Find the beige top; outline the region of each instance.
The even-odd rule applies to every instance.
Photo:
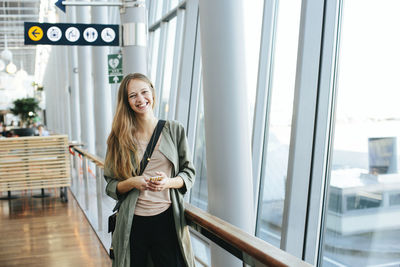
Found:
[[[155,192],[148,190],[141,190],[137,201],[134,213],[135,215],[144,216],[153,216],[159,214],[163,212],[169,208],[171,204],[170,193],[168,189],[159,192]],[[155,147],[150,161],[149,161],[143,174],[143,176],[148,177],[152,177],[157,176],[155,172],[158,171],[163,171],[168,177],[172,172],[172,164],[159,150],[159,145],[162,137],[161,135]],[[139,153],[141,159],[147,146],[147,141],[139,141]]]

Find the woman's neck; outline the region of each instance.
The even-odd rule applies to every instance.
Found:
[[[152,114],[150,114],[146,116],[137,117],[138,127],[138,133],[139,137],[147,139],[151,136],[158,121],[158,119]]]

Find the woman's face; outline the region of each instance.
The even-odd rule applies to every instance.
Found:
[[[130,81],[129,82],[127,88],[128,98],[129,104],[133,111],[138,114],[144,114],[152,110],[153,104],[153,100],[154,102],[152,91],[148,83],[138,79],[134,79]]]

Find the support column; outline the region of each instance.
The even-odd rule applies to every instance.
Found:
[[[109,14],[108,18],[108,22],[111,24],[121,24],[120,19],[121,21],[120,8],[118,7],[110,7],[109,10],[111,10],[107,13]],[[119,87],[119,84],[112,84],[110,85],[111,91],[111,105],[112,117],[114,116],[115,108],[116,110],[117,95]],[[119,47],[110,47],[109,51],[110,51],[111,54],[121,53],[121,48]]]
[[[81,137],[82,141],[85,145],[85,147],[90,153],[95,154],[95,145],[94,122],[93,88],[92,65],[92,52],[90,46],[78,46],[78,57],[79,79],[79,89],[80,105],[81,127]],[[90,8],[86,6],[80,6],[76,8],[77,10],[77,23],[81,23],[90,24],[91,20],[90,15]]]
[[[253,233],[254,223],[254,210],[252,178],[251,143],[247,97],[246,92],[246,80],[243,7],[244,1],[219,0],[221,1],[203,0],[199,2],[201,43],[202,47],[203,79],[205,122],[208,192],[209,212],[238,227],[249,233]],[[242,263],[233,256],[219,248],[213,245],[211,252],[212,266],[242,266]]]
[[[124,75],[131,73],[138,72],[147,75],[147,37],[146,12],[145,1],[138,1],[132,2],[125,2],[125,6],[121,10],[121,23],[123,26],[123,48],[122,46],[123,71]]]
[[[76,46],[68,46],[68,70],[69,80],[70,88],[69,86],[70,96],[71,130],[71,134],[70,139],[76,141],[81,142],[81,124],[80,113],[79,90],[79,86],[78,63],[78,51]],[[72,6],[66,6],[67,23],[76,23],[76,8]]]
[[[59,83],[60,87],[59,103],[62,105],[61,123],[62,131],[61,133],[68,135],[69,140],[71,137],[71,129],[70,104],[69,91],[68,68],[68,62],[67,51],[68,53],[67,47],[62,47],[60,50],[60,59],[63,67],[59,70],[61,73],[60,77],[61,79]]]
[[[45,89],[46,95],[47,128],[52,131],[58,134],[63,134],[67,133],[66,129],[65,116],[66,105],[65,100],[65,87],[66,89],[65,75],[62,74],[66,72],[66,70],[59,66],[63,66],[66,64],[65,59],[63,56],[63,47],[59,46],[54,46],[51,51],[48,62],[48,66],[46,69],[45,76],[43,81],[43,85]]]
[[[96,135],[95,142],[96,154],[99,156],[104,158],[106,153],[106,141],[111,129],[112,118],[111,115],[111,89],[108,80],[107,57],[110,48],[106,46],[93,46],[93,68],[94,92],[95,102],[94,100],[95,130]],[[108,8],[104,6],[103,7],[97,6],[99,7],[92,7],[92,21],[96,24],[108,24]],[[100,1],[107,2],[104,0],[98,0]]]
[[[68,135],[68,138],[71,138],[71,123],[70,110],[69,85],[70,87],[68,76],[68,47],[62,45],[59,50],[59,62],[62,64],[59,64],[57,70],[59,73],[59,80],[57,84],[59,92],[59,101],[61,110],[60,115],[60,121],[62,130],[60,133]],[[65,13],[58,10],[59,18],[60,22],[66,23],[67,18]]]
[[[53,71],[55,63],[55,49],[50,54],[47,62],[47,66],[51,66],[46,68],[45,73],[43,79],[43,85],[45,93],[45,97],[46,117],[47,123],[46,127],[52,131],[58,131],[55,122],[57,121],[56,116],[57,112],[55,107],[57,106],[56,98],[56,94],[54,88],[55,73]]]

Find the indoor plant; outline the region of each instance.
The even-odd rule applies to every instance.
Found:
[[[14,107],[10,109],[13,114],[19,116],[19,117],[21,121],[21,126],[24,127],[28,127],[32,124],[33,120],[37,115],[37,113],[36,113],[39,109],[39,102],[34,98],[29,97],[27,98],[16,99],[13,103]],[[34,129],[29,129],[31,130],[20,131],[16,132],[16,134],[21,135],[33,135],[34,133]]]

